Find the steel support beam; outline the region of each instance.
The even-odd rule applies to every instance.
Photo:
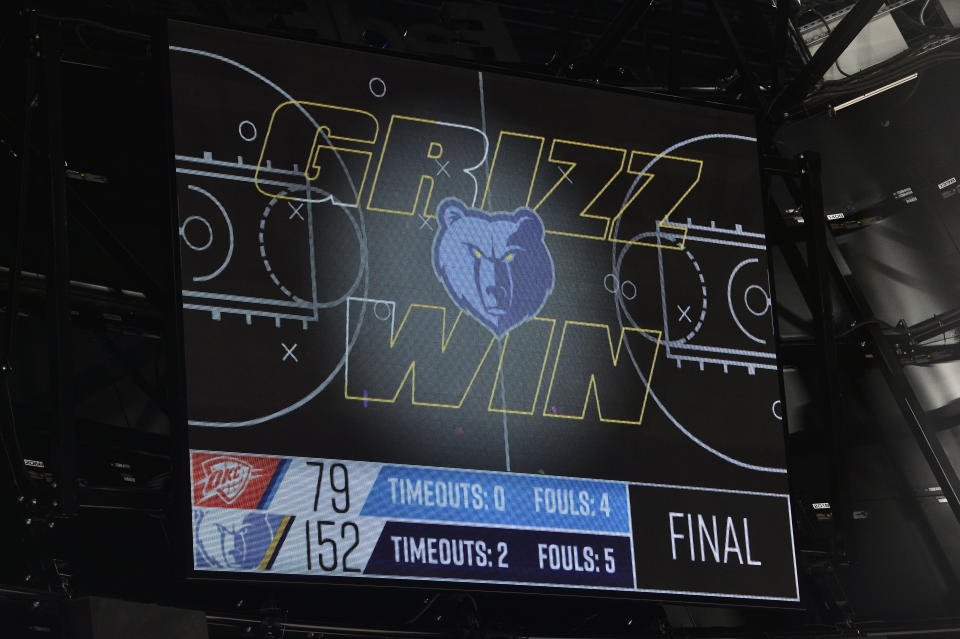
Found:
[[[774,203],[770,202],[768,206],[774,207],[768,220],[768,233],[776,238],[774,241],[780,249],[781,253],[797,284],[803,298],[809,309],[814,307],[815,302],[810,291],[807,264],[804,260],[800,249],[795,242],[791,241],[787,236],[787,230],[779,211]]]
[[[808,284],[808,302],[812,302],[814,336],[819,356],[819,384],[818,393],[821,418],[829,440],[830,476],[835,516],[834,555],[839,559],[846,558],[850,528],[846,520],[851,511],[843,473],[845,421],[842,411],[836,337],[834,327],[833,296],[831,290],[829,265],[831,258],[827,249],[827,240],[830,230],[824,218],[820,158],[818,153],[807,152],[797,155],[800,172],[800,184],[807,235],[806,239]]]
[[[779,246],[791,272],[798,284],[809,307],[813,310],[818,303],[810,290],[810,271],[797,245],[790,236],[769,190],[770,178],[778,174],[790,185],[793,177],[800,177],[801,185],[792,189],[796,202],[804,206],[804,216],[807,221],[804,230],[810,243],[810,226],[817,226],[824,232],[814,239],[822,238],[826,249],[826,259],[820,263],[820,269],[838,284],[837,288],[845,304],[861,319],[873,317],[872,312],[852,277],[823,215],[813,215],[813,209],[822,204],[820,199],[808,203],[803,199],[808,191],[819,192],[811,182],[814,176],[808,164],[804,166],[795,161],[764,156],[763,161],[766,192],[766,220],[770,240]],[[938,440],[934,440],[936,427],[922,412],[911,412],[905,399],[917,400],[911,392],[905,393],[897,389],[910,388],[894,352],[894,347],[877,324],[866,324],[875,353],[882,349],[888,353],[885,358],[877,357],[874,361],[879,360],[895,399],[921,445],[937,479],[945,490],[952,467],[943,468],[940,460],[946,459]],[[910,499],[905,502],[915,520],[921,524],[918,528],[937,559],[936,563],[940,576],[953,592],[960,586],[939,538],[916,499]],[[843,496],[835,491],[832,499],[835,513],[851,512],[849,504],[841,502]],[[899,464],[894,464],[891,470],[905,487],[912,485],[912,480],[906,476]],[[892,459],[896,459],[896,451],[889,440],[883,439],[885,449]],[[826,356],[821,352],[816,353],[815,367],[818,373]],[[926,426],[926,436],[916,432],[920,423]],[[790,344],[780,342],[781,357]]]
[[[598,40],[583,57],[581,63],[573,65],[581,67],[581,76],[585,73],[595,75],[599,72],[603,65],[629,31],[653,4],[654,0],[626,0],[618,13]]]
[[[51,460],[57,483],[57,495],[61,512],[70,515],[77,510],[75,404],[73,381],[73,352],[69,289],[69,240],[63,143],[62,96],[60,69],[61,36],[59,23],[44,21],[40,29],[43,76],[42,102],[46,112],[50,205],[50,265],[47,280],[47,312],[51,386],[54,416]]]
[[[774,47],[772,65],[772,94],[776,96],[779,92],[784,79],[784,70],[786,58],[788,31],[790,24],[790,8],[793,0],[780,0],[777,9],[777,16],[774,39]]]
[[[907,335],[912,342],[922,342],[929,339],[943,335],[947,331],[960,327],[960,308],[955,308],[933,317],[927,320],[922,321],[905,328]]]
[[[33,492],[23,459],[13,415],[13,398],[10,388],[10,378],[13,374],[14,364],[13,350],[16,344],[16,329],[19,315],[21,270],[25,228],[28,215],[29,195],[32,183],[31,163],[32,153],[28,151],[33,143],[33,124],[34,102],[36,95],[36,62],[32,59],[34,42],[28,45],[31,57],[26,66],[24,110],[23,139],[20,155],[20,187],[18,208],[12,222],[10,236],[10,255],[12,260],[8,275],[7,328],[0,366],[0,377],[4,386],[3,390],[5,399],[10,405],[2,417],[2,442],[16,485],[18,497],[28,501],[32,496]],[[28,34],[36,34],[36,14],[30,11],[26,16]]]
[[[671,93],[678,93],[681,85],[680,78],[684,26],[683,21],[683,10],[684,0],[671,0],[671,10],[670,27],[672,32],[671,39],[668,78],[668,88]]]
[[[960,522],[960,477],[949,459],[937,434],[904,372],[899,358],[889,339],[884,335],[881,327],[875,323],[868,323],[861,330],[866,335],[893,396],[931,471],[959,524]],[[873,311],[852,275],[851,271],[832,234],[827,235],[827,247],[833,259],[829,261],[832,277],[836,282],[845,301],[856,313],[858,318],[865,319],[874,317]]]
[[[31,166],[32,154],[28,151],[33,143],[33,102],[35,98],[35,64],[29,60],[26,70],[23,134],[23,142],[20,155],[20,187],[18,209],[12,221],[10,236],[10,253],[12,261],[8,274],[8,300],[7,304],[8,318],[7,333],[2,355],[2,373],[7,374],[13,366],[12,348],[15,343],[17,313],[19,306],[19,292],[23,247],[23,238],[25,230],[31,182]],[[35,24],[35,15],[31,12],[28,19]],[[29,32],[34,33],[36,28],[32,28]]]
[[[735,62],[742,80],[750,94],[756,107],[765,111],[766,103],[753,74],[726,17],[719,4],[719,0],[709,0],[710,5],[723,31],[725,41]]]
[[[103,221],[80,197],[78,193],[70,185],[66,185],[66,192],[77,206],[73,206],[70,211],[71,220],[78,224],[90,234],[103,250],[105,255],[113,259],[127,272],[136,274],[140,280],[142,289],[148,299],[159,305],[163,303],[163,290],[152,274]]]
[[[829,68],[877,13],[884,0],[859,0],[833,30],[806,65],[773,105],[772,112],[782,111],[781,107],[804,99],[809,91],[815,87]]]
[[[778,155],[762,155],[761,160],[765,213],[766,231],[771,244],[777,245],[808,307],[813,308],[815,302],[809,288],[807,265],[798,246],[792,239],[791,229],[787,228],[781,212],[774,199],[771,188],[774,177],[780,176],[796,201],[800,203],[802,196],[800,189],[794,182],[801,174],[800,162],[795,158],[783,158]]]

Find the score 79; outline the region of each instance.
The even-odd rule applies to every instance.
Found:
[[[349,482],[349,473],[346,465],[339,462],[329,464],[328,483],[330,489],[333,494],[330,499],[333,510],[337,513],[345,513],[349,511],[350,507]],[[318,471],[313,506],[314,513],[318,510],[320,499],[325,477],[325,462],[307,461],[307,465],[317,467]]]

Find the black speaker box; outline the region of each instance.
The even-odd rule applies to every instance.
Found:
[[[64,636],[70,639],[208,639],[206,616],[204,612],[98,597],[84,597],[72,601],[69,605],[67,625]]]

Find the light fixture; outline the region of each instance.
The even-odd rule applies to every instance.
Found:
[[[829,107],[829,113],[831,116],[842,109],[862,101],[915,79],[919,76],[916,72],[912,74],[847,101],[835,106]]]

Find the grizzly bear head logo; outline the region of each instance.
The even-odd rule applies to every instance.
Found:
[[[535,316],[544,305],[554,286],[554,264],[544,240],[544,226],[537,212],[522,207],[511,213],[488,213],[470,208],[456,198],[446,198],[438,205],[436,216],[440,224],[433,245],[434,272],[455,304],[489,329],[497,338],[501,338],[513,328]]]

